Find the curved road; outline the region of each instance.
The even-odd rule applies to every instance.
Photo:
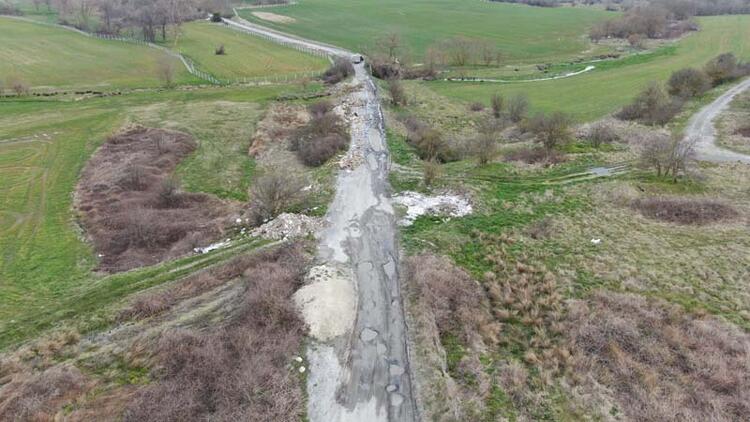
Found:
[[[411,386],[404,319],[398,276],[398,252],[395,234],[395,218],[388,194],[388,174],[390,162],[386,142],[383,117],[375,85],[363,64],[358,64],[352,85],[357,89],[348,97],[352,106],[347,111],[351,124],[351,143],[349,153],[362,157],[362,163],[350,170],[343,170],[338,174],[336,194],[326,217],[328,223],[320,237],[318,260],[342,274],[347,275],[356,296],[356,315],[351,322],[346,320],[347,332],[333,338],[313,339],[307,353],[310,369],[308,379],[308,416],[311,422],[410,422],[418,419]],[[299,38],[250,23],[224,20],[230,27],[281,43],[348,59],[354,54],[336,47]],[[340,320],[347,317],[342,314],[325,316]],[[326,294],[334,297],[341,292],[331,291]]]
[[[697,139],[695,146],[696,155],[699,160],[718,162],[732,162],[737,161],[746,163],[750,163],[750,156],[721,148],[716,145],[716,133],[714,121],[719,114],[726,109],[734,97],[750,87],[750,77],[730,89],[718,98],[691,117],[685,130],[685,139]]]

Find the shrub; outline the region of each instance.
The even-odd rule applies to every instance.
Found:
[[[442,168],[440,162],[435,159],[431,159],[423,162],[423,181],[426,186],[433,186],[442,174]]]
[[[706,73],[700,70],[692,68],[686,68],[677,71],[672,74],[668,82],[668,91],[671,95],[683,98],[690,98],[702,95],[711,87],[711,81]]]
[[[736,57],[731,53],[724,53],[714,58],[705,65],[704,70],[714,86],[720,85],[725,82],[730,81],[738,77],[738,62]]]
[[[702,225],[735,218],[738,214],[736,210],[727,204],[711,199],[685,198],[651,197],[652,198],[639,199],[632,201],[631,206],[639,211],[643,215],[649,218],[686,225]]]
[[[615,142],[619,140],[619,137],[612,126],[604,122],[600,122],[593,125],[589,131],[588,138],[593,146],[597,148],[603,144],[610,144]]]
[[[127,421],[219,421],[242,420],[291,422],[297,420],[304,411],[305,398],[298,376],[290,366],[293,356],[301,349],[305,326],[297,311],[291,295],[299,287],[307,259],[300,247],[291,247],[291,253],[276,253],[248,269],[243,276],[245,287],[229,320],[222,326],[207,330],[174,328],[161,333],[154,359],[157,364],[153,372],[155,379],[147,386],[141,389],[129,403],[123,419]]]
[[[338,58],[331,67],[324,72],[323,77],[324,82],[331,85],[336,84],[344,80],[353,75],[355,71],[353,65],[349,60],[342,58]]]
[[[499,94],[493,94],[490,101],[492,110],[493,117],[500,118],[504,110],[504,98]]]
[[[571,119],[563,113],[559,112],[550,114],[538,113],[526,123],[526,128],[536,136],[536,141],[542,144],[547,151],[551,151],[569,139],[570,135],[570,131],[569,127],[571,123]]]
[[[591,377],[612,395],[623,420],[644,421],[743,421],[750,412],[750,398],[745,387],[750,383],[750,373],[747,369],[750,339],[747,333],[715,318],[686,313],[684,309],[661,300],[648,299],[631,294],[622,294],[602,291],[596,292],[585,302],[579,302],[571,309],[565,331],[571,342],[571,349],[576,350],[576,372],[583,378]]]
[[[332,103],[328,100],[323,100],[314,103],[308,106],[308,111],[312,119],[320,119],[322,118],[332,111],[334,107]]]
[[[278,167],[271,167],[260,170],[261,174],[254,182],[249,191],[250,201],[250,213],[256,224],[258,224],[273,218],[282,213],[302,205],[307,199],[304,190],[304,182],[302,178]]]
[[[480,112],[484,110],[485,109],[485,105],[483,103],[479,102],[471,102],[469,106],[469,110],[473,112]]]
[[[550,164],[557,164],[565,161],[565,156],[560,152],[556,150],[549,151],[543,148],[522,148],[506,153],[504,157],[505,161],[519,161],[528,164],[535,164],[539,163]]]
[[[6,86],[14,92],[18,97],[28,94],[30,90],[30,86],[27,81],[20,76],[16,75],[12,75],[7,78],[6,82]]]
[[[222,18],[221,13],[217,12],[214,12],[211,16],[211,21],[215,23],[219,23],[222,22]]]
[[[508,114],[510,119],[513,123],[518,123],[522,121],[526,116],[528,112],[529,104],[528,98],[524,94],[519,94],[515,96],[510,98],[507,105]]]
[[[682,109],[682,102],[677,99],[670,98],[660,85],[656,83],[651,83],[635,98],[631,104],[627,105],[617,113],[617,117],[624,120],[638,120],[646,124],[653,124],[663,125],[670,121]]]
[[[172,87],[174,80],[175,69],[173,61],[171,57],[165,54],[158,59],[157,64],[157,76],[162,83],[166,87]]]
[[[299,144],[298,155],[302,162],[306,165],[316,167],[323,164],[333,157],[340,151],[345,150],[348,145],[348,139],[337,133],[332,133],[321,137],[307,138]]]
[[[394,106],[407,106],[407,98],[406,93],[400,81],[396,79],[390,79],[388,82],[388,91],[391,97],[391,101]]]
[[[455,153],[450,149],[448,144],[439,132],[415,117],[409,116],[403,122],[407,129],[407,142],[416,148],[417,155],[424,160],[437,160],[443,162],[455,160]]]
[[[662,176],[668,177],[671,173],[673,181],[677,181],[678,174],[687,174],[687,167],[694,159],[694,149],[695,139],[688,140],[672,139],[668,135],[656,134],[650,138],[641,151],[640,162],[642,167],[655,169],[658,178]]]
[[[158,196],[161,207],[170,208],[178,206],[180,202],[180,187],[181,185],[179,179],[174,176],[163,179],[159,187]]]
[[[218,55],[225,55],[226,53],[225,47],[224,44],[222,44],[215,49],[215,54]]]

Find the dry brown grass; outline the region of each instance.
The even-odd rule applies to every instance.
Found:
[[[48,421],[57,420],[55,416],[63,404],[79,395],[89,387],[87,378],[76,367],[69,365],[59,365],[38,373],[20,372],[14,375],[11,381],[0,388],[0,420],[9,421]]]
[[[628,420],[649,421],[736,421],[745,419],[750,413],[750,335],[715,318],[690,316],[677,306],[629,294],[598,292],[585,302],[578,302],[571,310],[567,330],[573,348],[577,351],[576,372],[581,375],[592,374],[596,381],[610,389]]]
[[[744,137],[749,138],[750,138],[750,126],[745,126],[740,128],[739,127],[736,131],[736,134],[738,134]]]
[[[222,328],[209,331],[175,329],[162,333],[154,357],[156,366],[153,372],[158,380],[141,390],[125,412],[124,421],[228,421],[243,420],[266,421],[297,421],[304,412],[304,397],[299,379],[289,366],[292,356],[300,351],[305,330],[304,322],[300,319],[291,296],[301,283],[306,259],[300,247],[292,245],[249,258],[244,262],[224,268],[225,274],[216,274],[220,278],[234,274],[242,267],[247,286],[239,307],[232,319]]]
[[[701,225],[735,219],[739,214],[735,209],[726,203],[717,200],[700,198],[686,198],[664,197],[659,196],[634,200],[631,204],[633,208],[638,210],[641,214],[649,218],[685,225]]]
[[[77,188],[76,203],[85,229],[100,257],[99,269],[112,272],[121,271],[152,264],[190,252],[195,246],[203,246],[221,235],[229,208],[221,201],[208,195],[181,192],[170,176],[178,162],[195,150],[195,143],[189,135],[177,132],[136,127],[110,138],[94,155],[85,168]]]
[[[555,150],[547,150],[543,148],[521,148],[505,153],[504,157],[505,161],[519,161],[528,164],[541,164],[548,165],[557,164],[566,161],[565,155]]]

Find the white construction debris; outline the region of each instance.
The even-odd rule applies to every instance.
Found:
[[[473,210],[471,204],[465,199],[457,195],[449,194],[444,194],[433,196],[427,196],[417,192],[405,191],[393,197],[391,202],[407,207],[406,215],[399,221],[399,225],[406,226],[410,225],[419,217],[423,215],[443,215],[451,217],[461,217],[472,213]]]

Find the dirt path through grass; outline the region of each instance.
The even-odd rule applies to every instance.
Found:
[[[306,353],[311,366],[308,378],[308,416],[311,422],[349,422],[412,421],[417,420],[410,379],[405,327],[398,276],[398,250],[396,246],[395,216],[389,198],[388,174],[390,167],[382,113],[375,85],[361,62],[355,68],[356,74],[351,84],[351,92],[346,98],[345,112],[351,123],[352,136],[349,154],[358,158],[351,161],[362,163],[349,170],[343,170],[338,174],[336,195],[327,215],[327,228],[321,233],[318,260],[331,276],[311,276],[300,301],[314,340]],[[226,21],[233,28],[285,44],[291,43],[348,60],[352,53],[338,48],[300,39],[255,25]],[[350,318],[340,309],[357,308]],[[347,280],[341,287],[341,276]],[[327,323],[336,327],[321,327]]]
[[[735,97],[739,94],[750,88],[750,77],[733,87],[691,117],[685,130],[685,139],[697,139],[695,148],[697,155],[700,160],[719,162],[725,162],[738,161],[746,163],[750,163],[750,156],[724,149],[716,145],[716,130],[714,122],[720,113],[724,111]]]

